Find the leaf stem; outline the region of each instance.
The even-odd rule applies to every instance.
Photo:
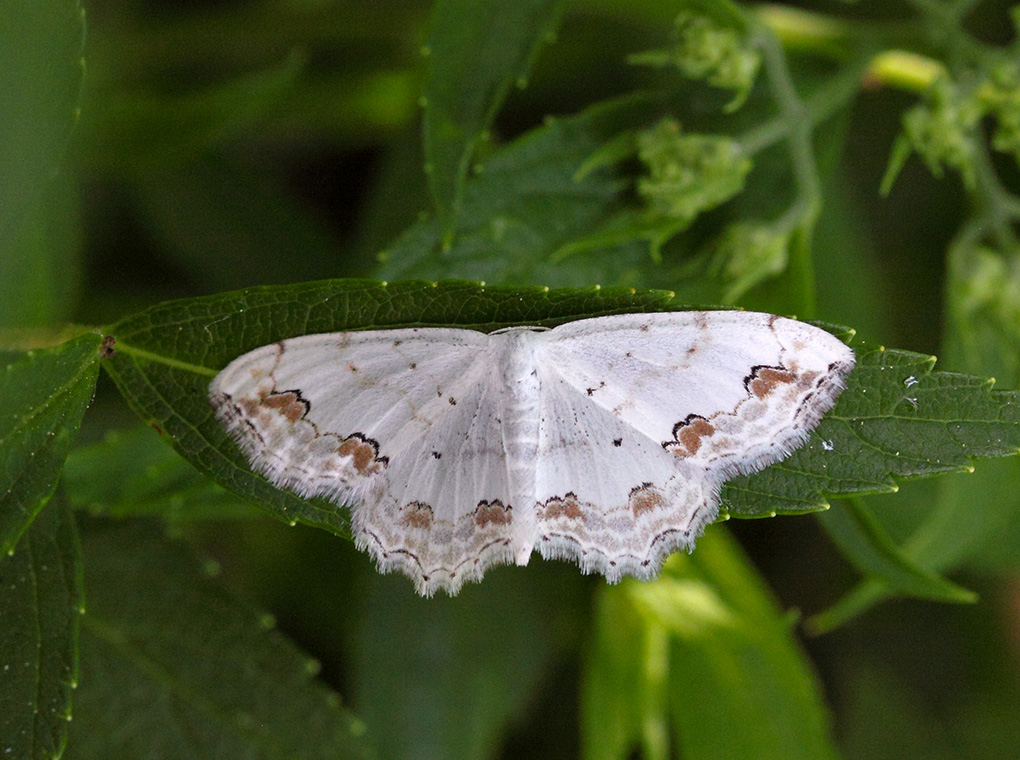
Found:
[[[981,216],[987,221],[991,235],[1002,252],[1020,253],[1020,243],[1012,225],[1017,221],[1020,210],[1020,200],[1003,187],[993,167],[986,143],[980,139],[973,139],[974,150],[975,186],[981,207]]]
[[[826,82],[804,99],[804,114],[812,129],[829,118],[847,105],[859,89],[862,78],[868,72],[872,57],[871,52],[859,56],[852,62],[843,68],[839,74]],[[747,155],[753,155],[789,137],[791,124],[789,119],[784,113],[750,130],[737,138]]]
[[[810,255],[810,240],[822,203],[820,185],[812,144],[813,121],[809,110],[797,92],[788,68],[785,53],[776,36],[765,25],[756,24],[751,40],[761,50],[769,84],[779,108],[796,188],[796,199],[780,222],[794,227],[790,248],[790,272],[798,281],[795,291],[798,295],[797,313],[805,319],[815,315],[815,284]]]
[[[955,3],[938,0],[907,0],[930,24],[930,35],[935,43],[946,48],[955,61],[951,60],[951,65],[955,64],[954,68],[965,61],[976,64],[983,68],[990,68],[998,59],[997,53],[973,38],[962,26],[962,21],[973,5],[975,0],[959,0]]]

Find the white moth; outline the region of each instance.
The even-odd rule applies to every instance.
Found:
[[[514,327],[487,334],[466,329],[414,328],[308,335],[261,347],[236,359],[213,379],[209,392],[217,415],[257,470],[276,485],[308,497],[323,496],[350,507],[356,545],[372,554],[382,571],[400,570],[411,578],[420,594],[455,593],[465,581],[478,581],[490,566],[514,562],[523,566],[536,548],[544,558],[567,558],[615,583],[623,576],[655,577],[665,557],[678,548],[692,549],[703,528],[717,517],[721,485],[730,477],[763,469],[800,446],[839,394],[854,363],[853,352],[831,334],[807,324],[767,314],[733,311],[692,311],[611,316],[579,320],[553,328]]]

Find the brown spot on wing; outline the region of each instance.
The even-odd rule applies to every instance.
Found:
[[[808,371],[799,374],[796,376],[798,388],[802,390],[806,390],[813,386],[818,377],[819,373],[815,371]]]
[[[371,475],[380,472],[388,462],[388,458],[378,456],[378,443],[358,433],[354,433],[342,441],[336,452],[342,457],[353,457],[353,466],[360,475]]]
[[[293,423],[302,418],[308,410],[309,406],[297,391],[284,391],[282,392],[272,392],[261,399],[262,406],[268,409],[273,410],[283,415],[289,422]]]
[[[709,421],[702,417],[695,415],[689,415],[686,419],[677,424],[673,429],[674,440],[663,444],[664,448],[680,458],[684,458],[695,455],[700,450],[703,438],[711,437],[717,430]]]
[[[490,524],[501,525],[509,525],[512,521],[510,506],[504,506],[501,501],[497,499],[490,502],[485,500],[480,501],[474,512],[474,521],[478,527],[483,528]]]
[[[746,386],[749,392],[759,399],[765,399],[781,385],[795,382],[797,378],[795,374],[783,367],[776,367],[760,366],[754,368],[746,382]]]
[[[636,518],[644,513],[663,507],[665,503],[664,497],[659,490],[649,483],[645,483],[631,490],[628,499],[628,507]]]
[[[569,492],[562,497],[553,497],[547,500],[544,505],[543,518],[549,520],[564,518],[575,520],[582,518],[581,505],[576,495],[572,492]]]
[[[408,527],[423,530],[427,530],[431,527],[434,517],[432,508],[427,504],[420,502],[412,502],[405,507],[405,513],[401,521]]]

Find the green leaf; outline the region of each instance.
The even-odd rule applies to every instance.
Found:
[[[151,428],[140,426],[136,428],[109,431],[102,442],[73,449],[68,456],[64,468],[63,483],[71,505],[97,515],[121,518],[137,516],[156,516],[168,521],[180,521],[200,519],[246,519],[261,516],[261,512],[215,483],[183,459]]]
[[[811,666],[790,631],[790,620],[781,615],[756,572],[724,530],[710,528],[692,555],[675,555],[667,561],[661,579],[647,584],[627,579],[617,587],[603,587],[598,603],[595,640],[585,663],[582,702],[584,757],[588,760],[613,760],[632,756],[631,750],[639,744],[651,760],[670,758],[670,738],[682,758],[836,758],[819,685]]]
[[[897,489],[893,478],[915,478],[968,469],[973,458],[1010,456],[1020,450],[1020,394],[1012,391],[991,391],[992,380],[954,373],[932,371],[935,358],[905,351],[879,349],[858,354],[857,365],[834,409],[819,423],[809,442],[784,461],[754,475],[735,478],[724,487],[722,512],[739,517],[761,515],[763,504],[772,504],[777,513],[791,513],[825,507],[821,494],[835,495],[890,492]]]
[[[74,440],[86,409],[91,401],[98,375],[101,339],[98,334],[86,334],[51,349],[30,351],[19,360],[8,365],[0,375],[0,399],[4,400],[0,413],[0,552],[10,551],[52,494],[66,456]]]
[[[337,696],[313,679],[319,666],[274,629],[271,617],[238,601],[219,586],[183,544],[166,539],[146,521],[133,521],[121,524],[87,522],[83,527],[83,548],[90,599],[82,623],[80,687],[77,694],[67,758],[196,758],[277,758],[359,758],[369,756],[358,720],[340,706]]]
[[[647,760],[666,760],[669,756],[669,724],[666,682],[669,667],[668,632],[641,616],[629,594],[630,581],[625,581],[620,587],[605,587],[598,594],[595,612],[594,634],[585,656],[582,672],[581,707],[582,757],[586,760],[612,760],[634,756],[630,749],[640,745]]]
[[[455,597],[420,598],[403,578],[372,573],[358,597],[366,601],[359,615],[352,659],[356,710],[372,729],[381,757],[483,760],[499,755],[500,742],[510,725],[524,717],[527,707],[534,702],[563,645],[576,645],[578,620],[584,615],[584,581],[574,568],[560,563],[540,563],[529,573],[519,573],[508,567],[491,572],[483,585],[468,586]]]
[[[4,249],[55,173],[64,154],[68,138],[76,120],[83,75],[84,14],[78,0],[0,0],[0,74],[0,167],[0,249]]]
[[[562,261],[549,259],[563,247],[599,228],[605,219],[618,210],[620,193],[630,185],[603,166],[578,174],[592,155],[620,132],[656,122],[667,106],[664,98],[635,96],[591,107],[580,114],[562,119],[548,118],[543,126],[521,137],[491,157],[465,185],[453,236],[446,245],[441,219],[424,219],[408,229],[380,257],[379,276],[387,279],[459,277],[499,284],[527,284],[570,285],[582,282],[640,283],[648,259],[647,244],[637,239]]]
[[[66,741],[71,709],[71,696],[77,677],[77,647],[82,605],[81,558],[74,520],[62,498],[58,498],[33,524],[11,555],[0,558],[0,608],[3,622],[0,626],[0,738],[0,756],[28,760],[48,760],[59,757]]]
[[[818,518],[829,535],[837,544],[843,554],[865,575],[877,576],[889,585],[891,591],[944,602],[975,602],[977,595],[918,565],[903,553],[864,504],[853,498],[837,503],[832,509],[818,513]]]
[[[422,100],[424,107],[423,132],[430,189],[443,223],[444,239],[449,240],[455,227],[463,187],[477,148],[514,83],[522,86],[541,47],[553,39],[565,3],[561,0],[519,0],[510,4],[499,0],[439,0],[434,7],[428,39],[423,50],[426,56],[426,75]]]

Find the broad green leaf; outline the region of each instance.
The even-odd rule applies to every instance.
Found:
[[[639,240],[554,261],[549,258],[566,245],[598,228],[618,208],[618,196],[629,185],[601,167],[578,178],[578,171],[598,148],[622,131],[657,121],[666,106],[665,98],[641,97],[626,98],[592,107],[578,115],[560,119],[549,118],[545,124],[511,143],[484,163],[477,174],[466,182],[450,245],[445,245],[442,219],[427,218],[411,227],[380,255],[379,276],[391,280],[418,277],[459,277],[499,284],[533,284],[568,285],[584,282],[638,284],[644,281],[642,270],[648,259],[648,244]]]
[[[319,666],[274,629],[272,618],[227,594],[184,544],[166,539],[150,524],[141,520],[118,524],[90,521],[83,525],[82,539],[88,594],[86,614],[82,617],[81,674],[66,758],[158,758],[165,760],[202,758],[226,760],[272,758],[332,760],[369,757],[360,722],[341,706],[335,693],[313,679]]]
[[[462,191],[478,144],[484,140],[486,133],[512,86],[523,85],[533,62],[544,44],[552,41],[565,3],[561,0],[519,0],[510,4],[499,0],[438,0],[433,9],[428,38],[423,49],[426,59],[426,76],[423,88],[423,135],[430,188],[443,226],[443,239],[449,241],[456,224]]]
[[[576,624],[585,613],[584,581],[574,568],[561,563],[540,563],[528,574],[504,567],[487,575],[485,584],[466,587],[454,598],[442,596],[426,600],[416,595],[405,577],[372,575],[358,589],[362,602],[352,655],[352,673],[355,689],[354,704],[359,716],[369,725],[381,756],[392,758],[482,760],[498,756],[500,744],[510,726],[524,717],[564,647],[575,647],[580,633]]]
[[[975,594],[943,578],[910,560],[899,548],[865,505],[855,498],[839,501],[829,510],[818,513],[818,518],[829,535],[836,543],[843,554],[865,575],[877,576],[889,585],[892,591],[945,602],[973,602],[978,598]]]
[[[6,250],[11,237],[34,206],[59,166],[72,128],[76,120],[83,75],[84,13],[78,0],[0,0],[0,104],[0,167],[0,250]]]
[[[791,620],[780,613],[760,578],[725,531],[713,527],[701,538],[696,553],[670,557],[659,580],[647,583],[628,580],[600,592],[595,638],[585,665],[582,705],[584,757],[588,760],[613,760],[632,757],[631,749],[641,746],[645,757],[655,760],[671,758],[671,744],[682,758],[806,758],[836,758],[818,680],[791,632]]]
[[[51,349],[30,351],[0,372],[0,492],[0,552],[10,551],[54,491],[65,458],[75,438],[84,413],[92,398],[98,374],[101,338],[98,334],[86,334]]]
[[[858,353],[857,365],[834,409],[819,423],[808,444],[783,461],[757,474],[735,478],[725,485],[723,511],[738,517],[761,513],[762,503],[771,503],[777,513],[797,512],[825,507],[820,494],[836,495],[891,492],[897,489],[893,478],[914,478],[969,469],[972,459],[1013,455],[1020,446],[1020,393],[991,390],[993,381],[961,374],[932,371],[934,358],[911,352],[881,349]]]
[[[34,523],[12,554],[0,556],[0,703],[0,757],[28,760],[48,760],[59,757],[66,741],[71,711],[71,695],[77,679],[77,647],[82,605],[81,558],[74,520],[63,499],[58,497]]]
[[[74,508],[109,517],[154,516],[170,521],[202,519],[245,519],[261,516],[261,512],[215,483],[183,459],[151,428],[140,426],[136,428],[109,431],[102,442],[72,449],[64,465],[63,483],[69,501]]]

